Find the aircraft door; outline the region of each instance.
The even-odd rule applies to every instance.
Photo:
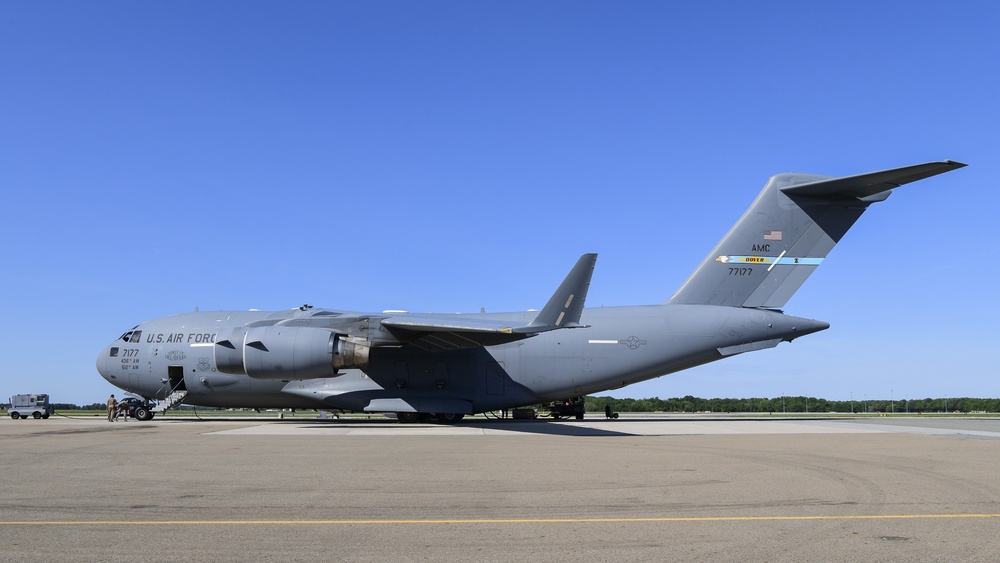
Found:
[[[168,383],[169,389],[168,394],[174,391],[186,391],[186,385],[184,379],[184,366],[176,365],[168,366]]]

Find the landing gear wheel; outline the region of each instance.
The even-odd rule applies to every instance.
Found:
[[[396,412],[397,418],[400,423],[417,423],[420,419],[420,414],[413,412]]]
[[[464,414],[454,413],[436,413],[437,421],[446,424],[454,424],[460,422],[464,418]]]
[[[134,413],[134,417],[138,420],[143,421],[147,421],[153,419],[153,415],[147,408],[139,406],[135,409]]]

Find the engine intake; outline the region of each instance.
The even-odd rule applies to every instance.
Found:
[[[353,339],[345,335],[321,328],[273,325],[258,327],[241,327],[219,331],[216,337],[214,350],[216,367],[223,373],[242,374],[261,379],[299,380],[335,376],[339,369],[362,367],[368,363],[370,347],[366,342]]]

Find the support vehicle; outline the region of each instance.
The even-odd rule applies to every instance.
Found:
[[[30,416],[35,419],[48,419],[50,415],[54,412],[53,408],[49,403],[49,396],[46,394],[21,394],[10,397],[11,406],[8,412],[12,419],[26,419]]]

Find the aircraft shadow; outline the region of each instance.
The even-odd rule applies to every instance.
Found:
[[[497,430],[530,434],[539,434],[561,436],[609,437],[616,436],[636,436],[636,434],[586,426],[568,421],[523,420],[519,421],[495,421],[470,423],[466,426],[480,428],[487,430]]]
[[[295,421],[296,424],[308,424],[310,428],[320,429],[331,426],[345,426],[362,425],[370,427],[382,427],[386,428],[401,426],[407,428],[437,428],[446,429],[450,428],[467,429],[473,428],[485,431],[501,431],[528,434],[534,434],[560,436],[606,437],[637,436],[637,434],[587,426],[570,421],[534,420],[481,420],[462,422],[455,425],[445,425],[429,423],[408,424],[404,425],[392,420],[368,420],[334,419],[331,420]]]

